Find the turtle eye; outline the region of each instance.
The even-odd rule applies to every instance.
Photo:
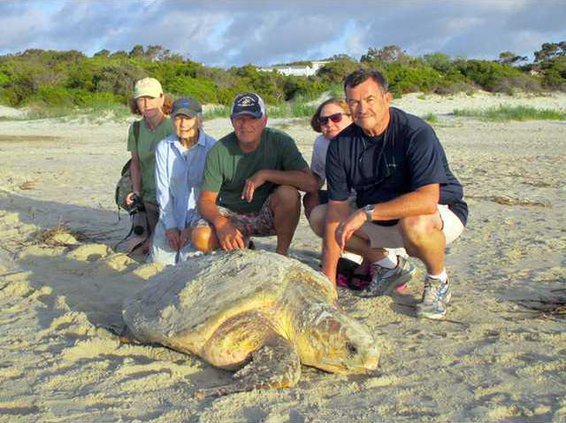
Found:
[[[357,354],[358,350],[356,346],[355,345],[351,343],[347,343],[346,346],[347,350],[352,354]]]

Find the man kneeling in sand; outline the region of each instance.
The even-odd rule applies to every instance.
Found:
[[[456,239],[463,231],[468,212],[461,185],[451,172],[443,149],[433,129],[421,119],[390,107],[391,97],[384,77],[377,71],[358,70],[347,77],[344,83],[346,98],[354,123],[340,133],[330,142],[326,162],[329,201],[324,226],[323,257],[322,270],[335,284],[337,260],[343,249],[359,254],[372,263],[373,277],[369,286],[359,294],[368,297],[388,294],[410,279],[415,270],[411,263],[401,256],[388,255],[385,248],[405,248],[410,256],[419,258],[427,267],[422,302],[417,305],[417,317],[436,319],[444,318],[451,295],[446,271],[444,265],[446,245]],[[352,210],[348,201],[352,187],[356,192],[357,209]]]
[[[277,236],[276,253],[287,255],[300,215],[300,196],[298,191],[314,191],[317,183],[306,162],[298,150],[293,139],[283,132],[266,127],[267,118],[263,101],[256,93],[246,93],[236,96],[232,107],[231,120],[234,131],[218,141],[208,154],[204,174],[204,178],[198,208],[202,218],[193,232],[193,241],[196,248],[206,253],[217,249],[230,250],[246,248],[250,236]]]

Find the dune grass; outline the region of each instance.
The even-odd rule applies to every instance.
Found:
[[[518,121],[537,120],[563,120],[566,118],[565,114],[558,110],[548,109],[539,109],[527,106],[507,106],[501,105],[499,106],[481,110],[473,109],[456,109],[452,112],[455,116],[464,117],[475,117],[483,120],[496,121],[509,121],[514,120]]]
[[[438,123],[438,117],[436,114],[432,113],[428,113],[420,117],[429,123],[432,124]]]
[[[101,104],[88,107],[58,106],[34,106],[27,109],[26,113],[18,117],[6,119],[7,120],[36,120],[53,118],[72,119],[79,117],[83,117],[90,119],[94,122],[99,122],[107,120],[120,121],[127,118],[131,115],[130,109],[124,105],[116,104]]]
[[[315,111],[318,105],[318,103],[305,99],[301,99],[292,102],[288,102],[275,105],[266,104],[267,114],[270,118],[282,118],[305,117],[310,117]],[[210,108],[204,111],[204,119],[223,118],[229,118],[231,110],[230,106],[215,106],[217,107]]]
[[[218,105],[220,106],[209,107],[211,108],[205,108],[203,113],[205,121],[206,120],[217,118],[228,118],[230,115],[230,107],[228,106]]]

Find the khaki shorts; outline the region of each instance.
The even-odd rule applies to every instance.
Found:
[[[404,247],[403,241],[397,224],[390,226],[382,226],[371,222],[367,222],[361,228],[367,235],[370,240],[370,244],[371,248],[400,248]],[[463,231],[464,226],[458,217],[449,209],[447,205],[438,205],[438,210],[443,223],[442,232],[445,234],[446,246],[459,237]]]
[[[218,210],[221,215],[228,218],[233,225],[241,232],[244,237],[249,237],[253,236],[260,237],[271,236],[276,235],[274,225],[274,220],[273,213],[270,206],[272,195],[269,195],[258,213],[244,214],[239,214],[231,210],[224,207],[218,206]],[[190,226],[194,227],[209,227],[211,226],[209,222],[201,218],[194,224]]]

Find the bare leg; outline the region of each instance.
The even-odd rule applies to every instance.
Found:
[[[210,227],[203,226],[201,227],[194,228],[191,234],[191,238],[192,242],[196,249],[202,252],[207,253],[220,249],[220,244],[213,228]]]
[[[320,204],[318,192],[309,192],[304,195],[303,200],[304,212],[307,219],[309,219],[312,211],[315,207],[319,205]]]
[[[360,229],[348,242],[346,246],[346,250],[352,253],[357,254],[363,257],[365,261],[374,262],[379,260],[387,255],[386,249],[371,249],[367,235]],[[309,223],[315,234],[322,238],[324,231],[324,226],[328,207],[325,203],[314,208],[311,213],[309,219]]]
[[[436,275],[441,273],[444,269],[445,251],[446,246],[445,237],[442,231],[442,220],[439,213],[437,212],[432,215],[418,216],[406,218],[400,220],[400,228],[406,250],[409,255],[420,259],[425,265],[429,274]]]
[[[273,213],[275,230],[277,237],[277,243],[276,252],[285,256],[288,256],[288,250],[294,235],[300,216],[300,197],[298,192],[294,187],[288,186],[280,186],[275,191],[271,200],[270,206]]]

